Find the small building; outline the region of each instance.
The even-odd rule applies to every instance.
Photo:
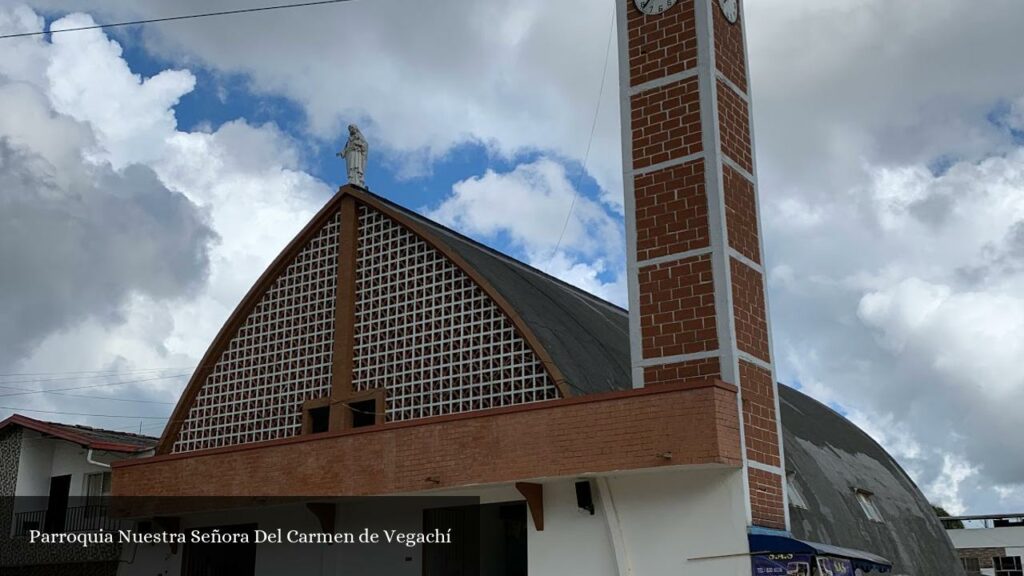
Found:
[[[1022,563],[1024,556],[1024,514],[996,514],[988,515],[951,516],[940,518],[959,555],[967,576],[1023,576]]]
[[[120,524],[107,513],[105,504],[111,490],[111,464],[116,461],[152,455],[157,439],[148,436],[84,426],[42,421],[16,414],[0,422],[0,514],[0,574],[44,574],[48,575],[77,574],[114,575],[117,569],[121,546],[114,543],[87,547],[73,544],[40,546],[28,544],[27,538],[31,530],[74,533],[116,529]]]

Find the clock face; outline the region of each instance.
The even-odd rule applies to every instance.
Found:
[[[676,2],[676,0],[634,0],[636,7],[645,14],[650,15],[654,15],[662,13],[672,7]]]
[[[739,0],[719,0],[719,4],[727,21],[735,24],[739,16]]]

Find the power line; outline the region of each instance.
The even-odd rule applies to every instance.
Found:
[[[66,397],[80,398],[94,400],[124,402],[147,403],[156,404],[173,405],[176,403],[154,400],[121,398],[105,396],[93,396],[81,394],[71,394],[48,390],[38,390],[21,387],[8,386],[0,385],[0,388],[24,391],[32,393],[43,393],[56,395]]]
[[[606,45],[606,51],[597,101],[582,166],[582,173],[586,173],[586,168],[595,132],[605,85],[610,51],[611,41],[615,27],[616,17],[616,13],[613,9],[611,26]],[[573,187],[573,195],[568,212],[560,232],[558,239],[545,268],[550,268],[551,263],[557,255],[558,250],[563,240],[579,194],[578,189],[579,179],[578,177],[576,183]]]
[[[123,369],[86,370],[82,371],[65,371],[43,372],[5,373],[0,373],[0,378],[30,376],[57,376],[80,375],[114,375],[144,372],[190,370],[197,366],[181,366],[179,367],[163,367]],[[90,378],[94,376],[83,376],[83,378]]]
[[[48,31],[52,34],[55,33],[80,31],[137,25],[202,18],[207,17],[243,14],[291,8],[305,7],[330,4],[337,4],[354,0],[320,0],[318,1],[290,4],[275,5],[269,6],[205,13],[150,19],[70,28]],[[44,30],[40,31],[0,35],[0,39],[36,36],[49,33]]]
[[[24,412],[32,412],[49,414],[94,417],[114,418],[137,419],[147,419],[162,420],[168,418],[165,416],[149,416],[127,415],[116,415],[72,412],[44,410],[19,407],[0,406],[1,409]]]
[[[165,376],[150,378],[124,381],[83,386],[70,387],[46,390],[36,390],[17,392],[4,394],[0,394],[0,398],[6,397],[19,396],[41,393],[49,393],[89,389],[111,386],[139,383],[185,377],[191,374],[178,374],[176,375]]]
[[[163,372],[170,372],[175,370],[167,369],[158,369],[149,371],[127,372],[120,373],[116,372],[101,374],[82,376],[71,376],[48,378],[28,378],[16,380],[6,380],[0,379],[0,387],[5,387],[1,385],[32,383],[40,384],[52,382],[73,381],[86,381],[109,378],[124,375],[144,376],[157,375]]]

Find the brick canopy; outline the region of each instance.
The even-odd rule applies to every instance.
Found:
[[[388,424],[367,428],[187,453],[166,455],[115,464],[113,494],[117,496],[337,496],[397,494],[454,487],[596,473],[688,465],[739,467],[740,457],[738,414],[735,405],[735,386],[713,381],[599,394]]]

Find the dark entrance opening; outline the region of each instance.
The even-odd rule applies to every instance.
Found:
[[[428,544],[423,546],[423,576],[527,576],[527,508],[525,503],[515,502],[431,509],[424,510],[423,531],[430,534],[436,528],[443,533],[452,528],[452,544]]]
[[[44,521],[44,530],[49,533],[62,532],[65,530],[68,507],[68,501],[71,478],[71,474],[59,476],[51,477],[46,511]]]
[[[248,543],[232,543],[228,540],[217,543],[197,543],[189,542],[185,544],[182,560],[182,576],[251,576],[255,574],[256,554],[255,534],[256,524],[211,527],[200,529],[200,533],[211,534],[217,529],[221,539],[231,535],[248,534]]]

